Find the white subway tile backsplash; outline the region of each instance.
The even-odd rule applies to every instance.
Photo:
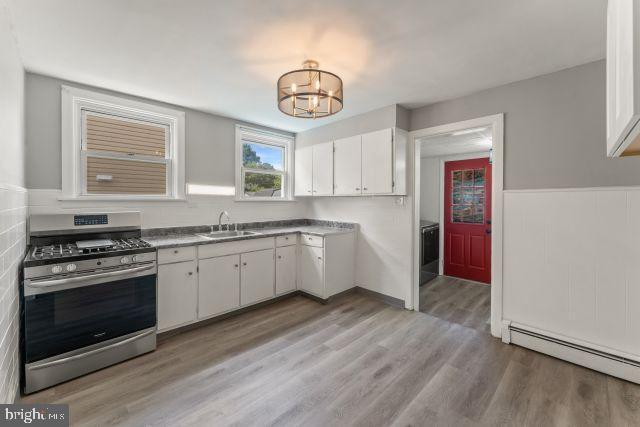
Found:
[[[12,403],[17,393],[19,385],[19,350],[18,346],[19,334],[19,275],[21,264],[26,248],[26,235],[27,193],[25,189],[0,183],[0,403]]]

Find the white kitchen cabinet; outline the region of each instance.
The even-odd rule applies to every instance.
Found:
[[[300,239],[298,289],[320,298],[325,299],[354,287],[355,277],[355,233],[343,233],[326,235],[324,238],[303,233]]]
[[[607,7],[607,48],[606,61],[607,153],[610,156],[640,155],[640,35],[640,0],[609,0]]]
[[[392,129],[389,128],[374,132],[363,134],[361,142],[361,158],[362,194],[392,194],[393,190],[393,138]]]
[[[296,290],[297,251],[297,245],[290,245],[276,248],[276,261],[275,266],[276,272],[275,281],[276,295],[281,295]]]
[[[295,150],[295,182],[294,188],[295,196],[313,196],[313,147],[304,147]]]
[[[362,179],[361,172],[361,135],[340,139],[334,141],[334,195],[359,195],[362,193],[361,188]]]
[[[231,255],[199,260],[198,301],[198,318],[201,319],[209,317],[232,310],[240,306],[240,254]]]
[[[157,315],[158,331],[162,332],[195,321],[197,316],[198,294],[197,265],[195,260],[170,264],[158,265],[158,302],[157,300],[158,311]]]
[[[325,298],[324,275],[323,248],[302,245],[300,249],[300,289],[321,298]]]
[[[241,305],[243,306],[251,304],[274,297],[275,293],[274,286],[274,249],[269,249],[240,254],[241,265],[240,286]]]
[[[312,155],[312,194],[315,196],[328,196],[333,195],[333,142],[327,142],[325,143],[317,144],[313,146]]]

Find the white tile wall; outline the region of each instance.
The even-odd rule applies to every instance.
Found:
[[[506,319],[560,336],[569,340],[640,360],[640,221],[640,188],[614,188],[504,192],[504,228],[503,315]]]
[[[26,246],[27,191],[23,188],[0,183],[0,347],[0,403],[12,403],[17,395],[19,380],[19,352],[18,348],[19,336],[19,273]]]
[[[224,210],[229,212],[232,222],[244,222],[286,219],[306,218],[308,213],[308,206],[304,200],[292,202],[236,202],[233,196],[215,196],[189,195],[186,201],[170,201],[146,202],[142,203],[133,201],[60,201],[62,194],[61,190],[47,189],[29,189],[29,213],[34,214],[77,211],[94,212],[132,211],[140,211],[142,215],[142,227],[147,228],[217,224],[219,213]]]

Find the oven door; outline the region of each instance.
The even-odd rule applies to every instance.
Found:
[[[154,264],[142,272],[127,275],[124,270],[111,275],[103,273],[99,278],[86,277],[83,281],[80,276],[70,280],[34,281],[25,281],[25,288],[23,308],[25,362],[29,363],[112,339],[151,327],[156,326],[156,269]]]

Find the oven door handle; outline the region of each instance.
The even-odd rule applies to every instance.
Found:
[[[142,338],[156,332],[155,329],[153,329],[112,344],[83,353],[56,360],[35,365],[27,367],[30,370],[37,370],[45,368],[70,362],[74,360],[85,358],[95,354],[99,353],[115,348],[119,347]]]
[[[30,282],[26,285],[33,288],[45,288],[49,287],[75,283],[85,281],[88,279],[96,279],[119,276],[149,270],[155,267],[154,263],[144,266],[120,270],[81,276],[60,279]]]

